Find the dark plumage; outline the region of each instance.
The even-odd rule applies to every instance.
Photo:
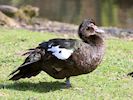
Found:
[[[75,76],[89,73],[96,69],[96,68],[100,63],[103,57],[104,53],[104,45],[102,37],[100,36],[103,31],[101,30],[97,27],[92,19],[85,19],[81,24],[79,27],[78,33],[80,38],[82,39],[82,41],[74,39],[62,39],[56,38],[58,39],[52,39],[46,42],[39,44],[39,46],[34,49],[30,49],[30,51],[24,54],[29,54],[29,55],[24,62],[17,70],[13,71],[10,75],[14,75],[9,79],[12,80],[17,80],[21,78],[30,78],[31,76],[35,76],[41,72],[39,71],[44,71],[51,76],[56,79],[62,79],[66,78],[66,83],[67,87],[71,87],[69,79],[71,76]]]
[[[133,77],[133,72],[131,72],[126,75]]]

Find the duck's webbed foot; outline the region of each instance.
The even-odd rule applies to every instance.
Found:
[[[70,88],[71,87],[70,78],[68,78],[70,77],[66,78],[66,88]]]
[[[131,72],[126,75],[133,77],[133,72]]]

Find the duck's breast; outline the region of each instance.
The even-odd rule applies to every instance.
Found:
[[[92,45],[85,44],[84,44],[80,45],[80,46],[77,50],[76,49],[72,56],[73,61],[75,62],[75,66],[77,66],[81,71],[82,69],[83,73],[87,73],[93,71],[95,69],[96,69],[97,66],[101,61],[103,54],[101,53],[100,52],[99,48],[91,46]]]

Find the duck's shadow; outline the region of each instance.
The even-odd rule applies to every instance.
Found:
[[[11,89],[15,90],[24,91],[28,90],[36,92],[45,92],[54,91],[62,89],[65,89],[65,83],[56,81],[57,82],[41,82],[37,83],[23,82],[16,82],[12,84],[7,84],[3,85],[5,84],[0,84],[0,90],[2,88]]]

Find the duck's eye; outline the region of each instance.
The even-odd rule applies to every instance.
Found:
[[[90,26],[89,28],[88,26],[86,30],[90,30]]]
[[[89,31],[93,31],[95,30],[91,27],[87,27],[87,29],[85,30]]]

